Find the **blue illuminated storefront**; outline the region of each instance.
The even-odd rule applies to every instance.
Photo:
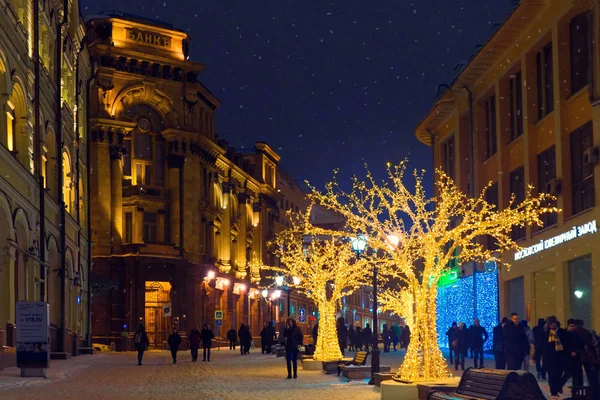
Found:
[[[484,350],[491,350],[492,344],[492,329],[498,324],[499,316],[498,291],[498,273],[495,263],[485,263],[483,270],[468,276],[460,277],[457,268],[451,270],[442,277],[438,283],[437,306],[437,321],[438,341],[440,348],[448,348],[447,331],[453,322],[464,322],[467,327],[473,324],[474,318],[479,318],[481,325],[488,331],[489,339],[484,345]]]

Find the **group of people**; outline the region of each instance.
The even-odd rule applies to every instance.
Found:
[[[235,350],[239,338],[240,351],[241,355],[248,355],[252,342],[252,336],[249,325],[241,324],[240,328],[237,332],[233,326],[227,333],[227,339],[229,343],[230,350]]]
[[[484,368],[483,361],[483,346],[489,337],[488,333],[484,327],[480,325],[479,319],[474,319],[474,323],[467,329],[465,322],[453,322],[451,326],[446,333],[448,338],[450,363],[454,363],[457,371],[460,364],[461,369],[465,370],[465,359],[470,348],[474,361],[474,368]]]
[[[382,333],[381,333],[384,345],[384,352],[389,352],[393,345],[393,351],[397,351],[397,347],[402,348],[407,348],[410,343],[410,327],[407,325],[401,325],[397,322],[389,329],[387,324],[383,325]]]
[[[373,344],[373,332],[368,322],[363,330],[359,325],[355,326],[351,324],[347,327],[343,317],[339,317],[337,321],[337,328],[338,340],[342,354],[345,355],[346,347],[350,351],[365,351],[369,352]],[[389,352],[392,344],[394,351],[397,351],[397,347],[403,348],[407,348],[410,341],[410,328],[406,325],[401,327],[397,322],[390,330],[384,323],[381,335],[384,345],[384,352]],[[313,342],[316,346],[319,326],[317,322],[313,328],[312,337],[313,335]]]
[[[582,320],[571,319],[567,321],[566,329],[562,328],[560,323],[554,315],[545,319],[539,319],[537,326],[532,329],[528,327],[526,321],[519,321],[518,314],[512,313],[510,319],[504,318],[500,324],[494,328],[494,344],[493,348],[497,369],[524,370],[529,370],[529,356],[533,347],[533,355],[531,359],[535,361],[537,374],[539,379],[548,379],[549,388],[552,396],[558,396],[569,379],[572,379],[572,385],[576,387],[584,384],[583,374],[584,370],[594,399],[600,398],[599,384],[600,356],[600,339],[595,331],[586,329]]]

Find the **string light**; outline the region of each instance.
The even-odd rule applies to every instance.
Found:
[[[345,231],[349,237],[361,234],[368,238],[368,247],[379,256],[379,269],[383,277],[396,281],[411,294],[414,301],[410,344],[403,363],[394,379],[406,381],[434,381],[451,376],[438,344],[437,317],[438,281],[450,264],[469,262],[498,262],[501,252],[520,248],[511,237],[512,227],[531,225],[542,226],[541,214],[560,212],[556,207],[546,207],[554,198],[548,194],[533,195],[533,186],[528,188],[525,199],[519,204],[513,194],[504,209],[499,210],[496,205],[485,202],[487,186],[475,197],[467,197],[442,170],[436,170],[435,197],[427,198],[423,182],[424,173],[414,172],[414,187],[407,187],[404,183],[406,161],[395,166],[387,163],[387,180],[380,182],[367,170],[365,179],[353,178],[351,191],[344,191],[335,179],[327,185],[322,192],[311,186],[310,200],[319,205],[333,211],[345,219],[346,223]],[[485,237],[493,237],[497,249],[489,249],[481,243]],[[407,314],[406,305],[399,301],[396,305],[399,311]],[[510,266],[506,261],[504,265],[507,270]]]

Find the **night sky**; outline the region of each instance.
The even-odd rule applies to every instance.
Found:
[[[116,10],[164,21],[188,32],[191,38],[190,59],[208,66],[199,78],[223,104],[216,114],[217,134],[236,148],[251,147],[254,140],[266,141],[282,155],[282,165],[294,178],[307,179],[319,187],[331,178],[333,169],[339,168],[343,179],[362,172],[365,161],[380,175],[387,161],[397,162],[409,157],[411,168],[431,170],[431,150],[415,139],[414,128],[432,106],[437,86],[453,80],[455,64],[470,58],[476,45],[484,43],[509,13],[512,7],[509,0],[361,0],[328,1],[316,0],[237,0],[169,0],[121,1],[81,0],[81,11],[85,18],[104,10]]]

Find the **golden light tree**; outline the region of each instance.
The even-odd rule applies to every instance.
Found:
[[[363,285],[368,283],[370,275],[368,258],[358,258],[352,249],[351,243],[339,232],[317,228],[310,223],[310,207],[306,213],[289,213],[293,227],[277,234],[273,242],[277,249],[273,252],[280,258],[281,267],[266,267],[268,269],[287,276],[299,278],[293,286],[315,303],[319,313],[319,325],[317,343],[315,350],[314,359],[320,361],[330,361],[343,359],[339,345],[336,324],[336,308],[341,305],[342,298],[351,294]]]
[[[405,288],[399,290],[388,288],[379,295],[379,299],[380,307],[383,312],[390,312],[401,317],[408,326],[414,326],[414,298],[412,292]]]
[[[443,171],[437,171],[434,197],[427,198],[423,184],[423,172],[414,174],[414,188],[407,187],[404,182],[406,162],[394,166],[388,164],[386,179],[378,182],[368,170],[365,179],[353,178],[350,191],[343,190],[335,179],[321,192],[312,187],[311,201],[346,218],[348,231],[366,235],[369,247],[379,254],[385,253],[389,261],[382,270],[383,274],[401,283],[414,299],[414,319],[409,347],[403,363],[395,379],[405,381],[432,381],[450,376],[447,364],[437,344],[436,317],[437,282],[451,260],[481,262],[498,260],[501,251],[519,248],[511,237],[512,227],[534,224],[541,226],[540,214],[559,211],[547,205],[552,198],[544,193],[534,197],[532,187],[528,188],[525,199],[518,204],[513,194],[507,207],[501,210],[485,201],[485,194],[489,185],[476,197],[472,198],[463,193]],[[496,244],[496,249],[489,249],[481,243],[486,236],[492,237]]]

